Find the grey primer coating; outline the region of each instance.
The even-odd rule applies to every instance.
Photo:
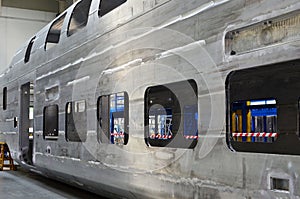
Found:
[[[7,142],[14,158],[21,166],[42,174],[111,198],[300,198],[299,102],[299,92],[300,12],[299,0],[187,0],[144,0],[110,1],[114,5],[103,3],[99,10],[100,0],[82,1],[77,2],[34,36],[16,53],[8,69],[1,75],[0,82],[3,100],[0,104],[0,140]],[[232,115],[235,101],[265,99],[276,99],[277,123],[276,141],[265,143],[263,137],[259,142],[239,141],[232,132],[234,122]]]

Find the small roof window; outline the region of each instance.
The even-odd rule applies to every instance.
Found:
[[[30,41],[27,47],[24,60],[25,63],[29,62],[32,48],[35,40],[36,38],[36,36],[34,36]]]
[[[99,17],[101,17],[105,15],[121,5],[127,1],[128,0],[101,0],[99,7],[99,14],[98,12]]]
[[[58,44],[60,39],[61,31],[66,14],[64,14],[53,22],[51,26],[47,35],[47,37],[45,43],[45,50],[49,49],[55,45]]]
[[[67,35],[70,36],[72,35],[80,29],[81,29],[86,26],[88,21],[89,11],[91,3],[91,0],[83,0],[77,4],[74,9],[71,16],[68,27],[68,31]]]

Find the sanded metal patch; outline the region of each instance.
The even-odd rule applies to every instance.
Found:
[[[300,12],[294,12],[289,14],[263,21],[262,22],[228,32],[225,37],[225,51],[226,55],[236,55],[245,53],[257,50],[274,45],[286,43],[295,41],[300,40]]]

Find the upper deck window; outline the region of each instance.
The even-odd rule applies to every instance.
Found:
[[[99,9],[98,15],[101,17],[105,15],[121,5],[127,1],[128,0],[101,0],[100,4]]]
[[[80,29],[81,29],[87,25],[89,15],[89,11],[92,0],[82,0],[82,1],[78,3],[75,7],[73,11],[69,22],[67,35],[70,36]]]
[[[54,45],[59,43],[61,32],[62,27],[66,14],[64,14],[53,22],[51,26],[47,35],[46,41],[45,44],[45,50],[50,48]],[[51,44],[53,45],[50,45]]]
[[[36,38],[36,36],[34,36],[30,41],[27,47],[25,55],[24,62],[27,63],[28,62],[30,58],[31,52],[34,42]]]
[[[196,146],[198,139],[198,103],[197,86],[195,80],[188,80],[169,84],[150,87],[146,90],[145,99],[145,127],[147,138],[146,136],[147,143],[151,146],[181,148],[193,148]]]

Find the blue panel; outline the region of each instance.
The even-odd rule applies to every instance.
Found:
[[[262,108],[260,109],[251,109],[251,113],[253,117],[262,116],[277,116],[277,108]]]
[[[198,134],[197,128],[198,124],[198,109],[197,105],[193,105],[191,106],[185,106],[184,109],[184,136],[190,135],[197,136]]]

